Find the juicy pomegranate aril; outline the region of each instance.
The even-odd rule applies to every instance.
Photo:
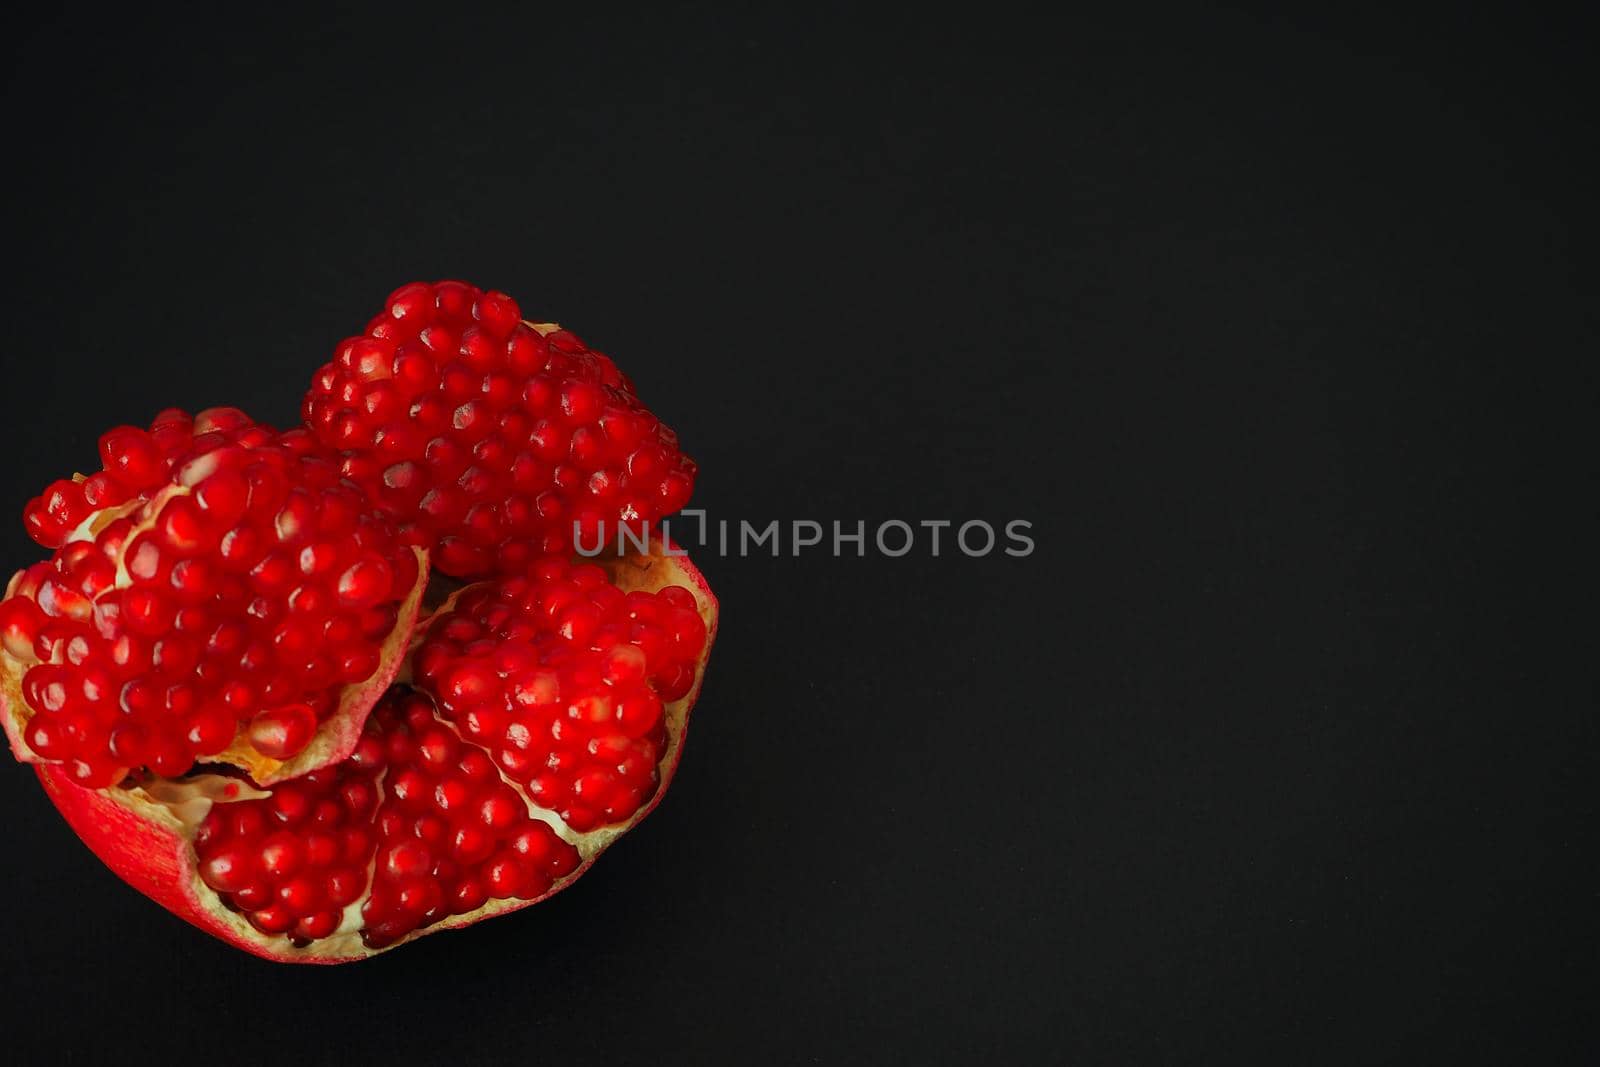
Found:
[[[512,298],[455,281],[409,284],[395,291],[362,336],[346,340],[316,376],[302,406],[305,422],[325,445],[344,452],[344,471],[397,519],[409,541],[432,549],[435,568],[460,578],[519,573],[534,557],[571,552],[575,522],[581,526],[585,546],[615,541],[619,523],[641,534],[652,523],[686,505],[697,468],[679,449],[676,435],[644,407],[612,361],[556,325],[526,323]]]
[[[60,763],[71,780],[91,788],[112,785],[131,769],[146,768],[163,777],[183,775],[196,760],[235,764],[266,784],[341,759],[354,747],[367,712],[400,667],[426,580],[426,556],[399,542],[390,521],[372,511],[359,490],[341,479],[336,461],[303,429],[280,435],[228,408],[190,420],[180,412],[163,413],[148,432],[123,427],[102,439],[102,456],[117,488],[94,499],[106,505],[81,517],[72,509],[52,513],[62,524],[76,520],[50,559],[16,574],[0,604],[0,716],[18,759]],[[29,520],[47,542],[57,540],[58,527]]]
[[[122,878],[194,925],[260,956],[281,961],[332,963],[365,957],[434,931],[461,927],[541,900],[576,880],[611,842],[642,819],[659,799],[675,769],[716,626],[716,601],[697,570],[684,558],[652,555],[609,561],[602,581],[629,604],[655,603],[666,618],[691,602],[703,637],[683,679],[662,695],[660,747],[653,770],[659,782],[628,815],[583,831],[544,806],[424,690],[395,686],[373,712],[349,759],[263,790],[239,778],[203,774],[168,780],[146,776],[106,790],[78,789],[55,764],[36,768],[52,800],[87,844]],[[467,587],[435,622],[446,629],[489,604],[521,604],[533,590],[592,590],[590,569],[551,566],[520,586]],[[579,649],[578,639],[540,625],[506,641],[551,652]],[[648,679],[658,650],[676,669],[676,651],[654,647],[663,626],[640,629]],[[624,671],[603,684],[636,687],[636,672]],[[502,691],[514,692],[515,670],[499,679]],[[506,588],[521,588],[522,601],[507,595]]]

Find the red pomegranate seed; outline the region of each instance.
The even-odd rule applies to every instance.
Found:
[[[301,752],[312,738],[316,728],[316,716],[308,704],[293,704],[259,713],[249,723],[247,734],[253,747],[264,755],[277,759],[287,759]]]

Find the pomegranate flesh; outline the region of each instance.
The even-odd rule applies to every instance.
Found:
[[[228,408],[189,420],[179,412],[164,413],[147,432],[124,427],[103,437],[102,452],[116,490],[94,491],[99,510],[39,512],[79,524],[64,533],[40,519],[29,526],[56,548],[50,559],[17,573],[0,604],[0,718],[19,760],[59,763],[72,780],[89,787],[109,786],[137,768],[168,777],[185,774],[196,761],[230,763],[267,784],[344,758],[354,745],[367,712],[399,668],[427,578],[426,556],[399,541],[392,525],[338,474],[338,461],[303,430],[279,434]]]

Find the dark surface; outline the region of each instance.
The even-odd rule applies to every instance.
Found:
[[[76,15],[8,34],[3,493],[8,515],[51,478],[91,462],[97,433],[168,405],[241,404],[268,421],[292,421],[308,374],[404,280],[458,275],[506,290],[616,356],[703,465],[695,503],[728,520],[1030,519],[1039,549],[1032,558],[700,558],[724,606],[723,629],[680,777],[661,808],[574,889],[535,909],[344,969],[263,964],[193,931],[120,884],[75,841],[24,769],[0,767],[4,1038],[13,1053],[78,1062],[650,1062],[1500,1062],[1594,1057],[1594,1028],[1573,984],[1592,975],[1592,688],[1577,684],[1593,612],[1560,554],[1593,543],[1592,474],[1573,482],[1557,465],[1590,447],[1594,375],[1563,376],[1596,340],[1574,223],[1593,115],[1575,113],[1580,38],[1573,27],[1529,21],[1292,23],[1253,15],[1037,23],[986,11],[876,31],[849,17],[489,18],[456,9],[309,25],[277,12],[254,25],[107,23]],[[8,566],[39,555],[14,521],[0,535]]]

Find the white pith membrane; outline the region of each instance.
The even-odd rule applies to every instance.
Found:
[[[370,707],[398,674],[420,611],[428,573],[427,552],[413,547],[417,562],[418,580],[397,607],[395,628],[380,647],[378,667],[367,680],[344,686],[337,708],[320,723],[308,746],[286,761],[259,754],[247,741],[245,725],[249,717],[243,719],[232,743],[220,752],[198,758],[198,762],[232,765],[246,772],[256,782],[263,785],[294,778],[349,755],[360,736],[360,722],[349,725],[352,710],[363,703]],[[41,762],[23,740],[26,728],[34,713],[22,696],[22,676],[37,662],[61,663],[65,660],[61,649],[48,661],[25,662],[14,657],[0,644],[0,721],[19,762]],[[191,495],[191,486],[173,483],[147,498],[139,498],[92,513],[68,535],[62,546],[80,541],[92,541],[111,523],[138,510],[146,508],[148,519],[131,527],[123,543],[130,546],[138,535],[154,528],[166,503],[175,497]],[[125,590],[134,585],[123,555],[118,556],[111,590]],[[6,587],[5,598],[12,596],[20,571]]]
[[[494,763],[495,774],[521,797],[530,817],[548,825],[558,837],[578,850],[579,863],[569,875],[553,880],[548,890],[534,898],[491,899],[480,907],[415,930],[380,948],[369,948],[362,939],[362,907],[373,894],[375,866],[383,842],[375,841],[364,892],[344,909],[341,924],[329,937],[298,944],[287,934],[265,934],[253,927],[243,912],[232,910],[198,875],[198,858],[192,843],[195,832],[215,805],[271,797],[271,788],[224,774],[196,773],[180,779],[162,779],[147,775],[126,780],[121,786],[93,791],[174,837],[186,853],[179,867],[188,880],[187,893],[236,943],[261,946],[272,959],[326,962],[364,958],[386,951],[433,932],[465,926],[542,901],[577,880],[604,849],[644,818],[664,794],[678,762],[691,708],[699,694],[716,631],[716,603],[695,573],[680,566],[675,556],[654,553],[585,560],[602,566],[620,590],[654,592],[673,584],[691,591],[707,631],[705,648],[696,664],[694,681],[682,699],[663,703],[667,740],[658,766],[658,788],[628,820],[581,833],[568,827],[554,811],[535,805],[521,786]],[[467,748],[483,750],[435,710],[433,717]],[[374,823],[386,798],[387,765],[374,781],[378,799],[372,815]],[[435,617],[451,610],[465,586],[452,592],[435,611]],[[425,622],[413,636],[412,647],[419,645],[426,630]],[[396,682],[409,682],[409,656]]]

